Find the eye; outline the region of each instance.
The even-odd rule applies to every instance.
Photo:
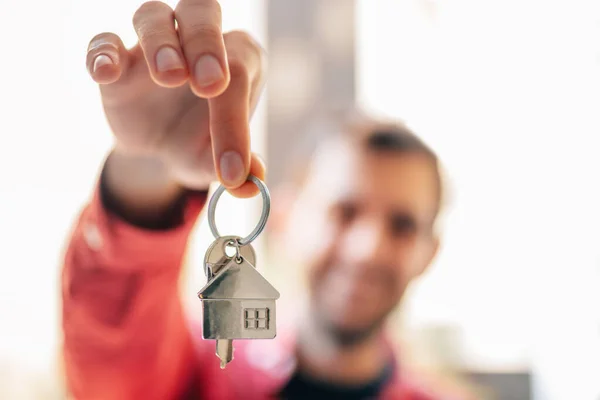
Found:
[[[395,215],[391,218],[390,225],[390,229],[393,235],[398,236],[404,236],[415,233],[416,228],[416,224],[414,218],[408,215]]]

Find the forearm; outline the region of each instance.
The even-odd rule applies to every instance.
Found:
[[[205,201],[205,195],[184,196],[176,190],[171,198],[163,193],[153,198],[142,178],[131,184],[135,189],[128,192],[120,179],[133,176],[132,171],[119,177],[116,159],[110,156],[102,175],[103,182],[108,181],[101,194],[99,188],[77,222],[66,253],[62,278],[64,347],[64,356],[68,386],[76,398],[97,399],[169,398],[180,390],[192,372],[194,353],[178,293],[179,274],[188,236]],[[103,199],[107,193],[116,206],[135,212],[130,217],[150,216],[152,208],[157,212],[171,208],[181,198],[180,223],[168,229],[152,230],[135,226],[108,210]],[[126,201],[114,201],[113,196]]]
[[[139,280],[127,274],[115,274],[105,271],[87,279],[71,269],[65,272],[65,291],[74,292],[64,296],[64,336],[63,355],[68,391],[76,398],[94,400],[115,399],[174,399],[185,390],[192,378],[196,361],[191,339],[176,291],[165,290],[146,293],[144,289],[134,288],[147,286],[149,291],[157,285],[148,280]],[[114,290],[106,290],[110,281]],[[99,305],[98,298],[105,300]]]

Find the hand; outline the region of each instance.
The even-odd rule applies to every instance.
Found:
[[[117,143],[114,151],[125,157],[151,159],[157,161],[170,179],[185,188],[204,189],[217,177],[232,194],[239,197],[249,197],[257,193],[257,188],[246,180],[249,172],[263,179],[265,167],[258,157],[250,151],[249,119],[258,101],[263,85],[263,69],[264,55],[260,46],[245,32],[221,33],[221,8],[216,0],[181,0],[174,10],[162,2],[152,1],[143,4],[135,13],[132,21],[140,41],[128,51],[118,36],[111,33],[99,34],[90,41],[87,57],[87,67],[93,79],[99,84],[104,110]]]

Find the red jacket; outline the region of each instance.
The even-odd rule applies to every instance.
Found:
[[[180,270],[189,235],[206,201],[205,196],[190,197],[186,205],[184,221],[179,227],[166,231],[148,231],[130,225],[105,211],[97,189],[91,201],[79,216],[67,248],[62,276],[64,347],[63,351],[68,391],[77,400],[117,400],[250,399],[271,399],[288,380],[295,367],[292,355],[294,344],[292,336],[280,335],[276,340],[237,342],[234,361],[224,371],[220,369],[214,351],[215,342],[202,340],[200,331],[188,325],[178,292]],[[409,384],[409,380],[398,377],[388,384],[380,398],[388,400],[420,400],[429,398]]]

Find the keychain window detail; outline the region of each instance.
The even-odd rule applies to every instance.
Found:
[[[245,329],[269,329],[268,323],[269,319],[269,308],[261,308],[253,309],[255,308],[244,309],[245,323]]]

